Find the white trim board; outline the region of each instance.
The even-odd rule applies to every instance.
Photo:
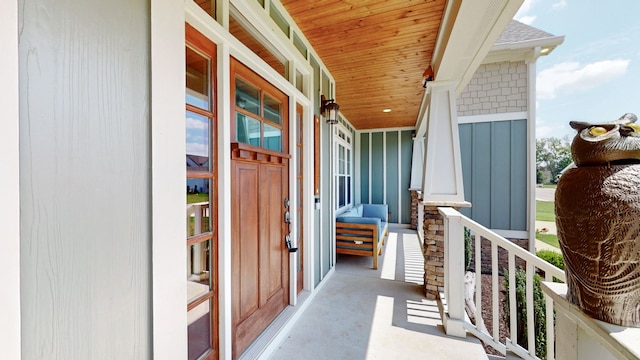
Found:
[[[500,113],[479,115],[459,116],[458,119],[458,124],[478,123],[485,122],[507,121],[528,119],[529,112],[524,111],[522,112],[518,112]]]
[[[18,2],[14,0],[0,1],[0,47],[3,51],[0,74],[0,107],[3,112],[3,120],[0,124],[0,174],[0,199],[0,227],[2,231],[2,251],[0,255],[0,281],[3,285],[3,294],[0,298],[0,307],[3,312],[3,319],[0,328],[0,358],[7,359],[21,359],[21,319],[20,282],[20,198],[19,143],[19,68],[18,25]]]
[[[529,236],[529,231],[513,230],[512,230],[490,229],[494,232],[499,235],[508,239],[530,239]]]
[[[183,238],[186,221],[184,213],[184,187],[186,172],[184,164],[185,144],[185,123],[176,120],[184,117],[185,42],[184,33],[184,4],[180,2],[170,2],[159,0],[151,0],[151,57],[150,61],[151,91],[151,125],[152,239],[152,269],[153,353],[156,359],[175,359],[184,357],[188,349],[186,300],[186,284],[184,276],[186,249],[183,242],[174,240]]]

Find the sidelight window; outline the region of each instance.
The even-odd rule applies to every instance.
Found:
[[[334,138],[335,148],[335,165],[334,172],[336,195],[335,203],[337,211],[338,210],[352,204],[352,135],[341,125],[339,125],[334,128],[335,134]]]

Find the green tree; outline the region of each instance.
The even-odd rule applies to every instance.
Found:
[[[566,136],[562,139],[553,137],[537,139],[536,144],[536,171],[538,180],[544,180],[544,173],[548,173],[550,181],[554,182],[562,170],[572,162],[569,137]]]

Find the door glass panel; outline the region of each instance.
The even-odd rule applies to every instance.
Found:
[[[345,185],[346,187],[345,181],[345,177],[343,176],[339,176],[338,179],[338,197],[339,197],[338,201],[339,207],[342,207],[346,205],[345,196]]]
[[[252,113],[259,116],[260,114],[260,93],[258,89],[252,85],[245,81],[241,79],[236,77],[236,106]]]
[[[211,251],[210,244],[210,240],[206,240],[189,246],[187,252],[187,293],[188,303],[190,303],[206,294],[210,291],[210,274],[211,265],[209,260]]]
[[[188,223],[187,232],[187,237],[197,235],[211,231],[211,219],[209,193],[210,183],[210,179],[191,178],[187,180],[187,219]]]
[[[297,146],[296,149],[296,155],[298,160],[296,168],[296,176],[301,177],[302,175],[302,150],[301,146]]]
[[[207,300],[190,311],[188,313],[188,359],[193,360],[197,359],[211,348],[211,301]]]
[[[303,75],[297,70],[296,69],[295,83],[296,87],[300,92],[304,92],[304,90]]]
[[[281,143],[282,131],[278,128],[265,123],[264,126],[264,148],[277,151],[281,151],[282,147]]]
[[[188,171],[209,171],[210,167],[209,157],[210,151],[210,141],[209,137],[210,131],[210,118],[187,110],[186,115],[186,165]]]
[[[277,100],[266,94],[264,96],[264,117],[268,120],[273,122],[279,125],[281,124],[281,103],[277,101]]]
[[[206,110],[210,110],[210,86],[209,82],[210,76],[210,60],[205,57],[191,48],[187,47],[186,50],[186,103]]]
[[[256,146],[260,146],[260,142],[261,136],[260,132],[261,122],[258,120],[249,117],[239,113],[236,113],[236,133],[237,141],[240,142]]]

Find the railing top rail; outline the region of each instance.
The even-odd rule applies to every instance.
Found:
[[[527,262],[532,264],[539,269],[550,275],[555,277],[562,281],[566,281],[565,272],[562,270],[540,258],[536,255],[522,248],[498,234],[464,215],[452,208],[448,207],[440,207],[438,209],[441,215],[447,218],[459,218],[463,226],[467,227],[478,235],[482,236],[492,242],[496,242],[499,246],[521,258]]]

